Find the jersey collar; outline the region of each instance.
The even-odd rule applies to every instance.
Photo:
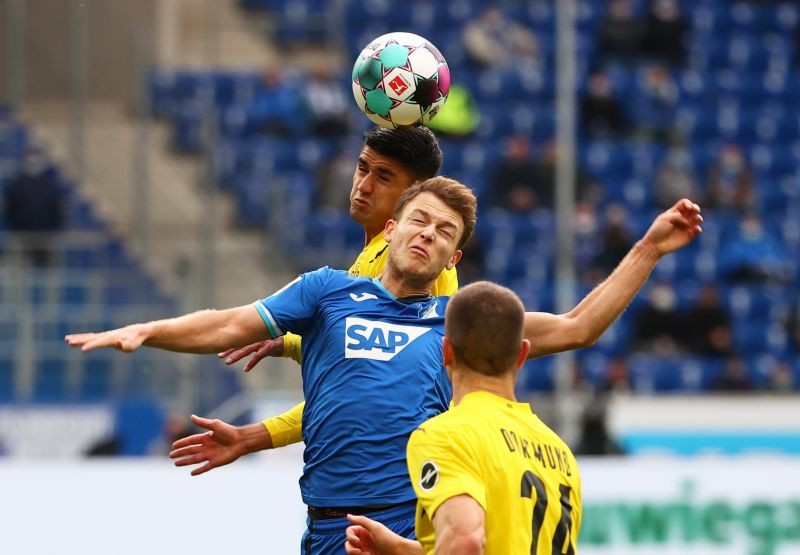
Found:
[[[383,291],[393,300],[395,300],[405,304],[412,304],[418,302],[423,302],[428,301],[433,298],[431,295],[423,295],[400,298],[398,298],[384,287],[381,282],[379,277],[374,277],[376,278],[372,278],[373,283]]]

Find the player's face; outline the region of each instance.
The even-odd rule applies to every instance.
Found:
[[[407,204],[398,221],[391,220],[387,223],[385,233],[386,240],[391,243],[388,256],[394,268],[404,275],[434,281],[444,268],[452,268],[461,257],[461,251],[456,249],[463,231],[462,217],[431,192],[423,192],[413,199]]]
[[[350,214],[353,220],[365,227],[370,236],[381,231],[392,215],[399,196],[415,181],[414,176],[395,159],[383,156],[365,145],[359,156],[353,180],[353,184],[350,196]]]

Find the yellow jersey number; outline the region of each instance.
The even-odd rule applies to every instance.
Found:
[[[536,499],[532,519],[532,532],[531,555],[537,554],[540,533],[544,522],[548,502],[548,498],[545,486],[541,479],[528,469],[523,473],[521,484],[521,497],[526,498],[531,498],[533,492],[536,491]],[[572,506],[570,500],[571,487],[560,483],[559,488],[561,496],[560,501],[562,509],[561,517],[552,539],[552,554],[572,555],[576,553],[571,541],[570,527],[572,523],[571,514]],[[567,544],[564,551],[565,543]]]

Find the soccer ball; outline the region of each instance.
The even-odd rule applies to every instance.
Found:
[[[390,128],[426,124],[437,114],[446,101],[450,86],[450,75],[447,63],[437,48],[423,37],[411,33],[395,32],[383,35],[370,42],[357,57],[352,71],[352,85],[354,96],[359,107],[371,121],[380,126]]]

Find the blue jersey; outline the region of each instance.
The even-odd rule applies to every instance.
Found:
[[[442,364],[442,340],[447,297],[426,297],[407,302],[399,301],[375,279],[356,277],[326,267],[303,275],[273,295],[255,303],[271,334],[276,337],[288,331],[302,335],[303,363],[301,367],[306,404],[303,415],[304,471],[300,484],[304,503],[313,506],[371,506],[391,504],[416,499],[408,477],[405,454],[408,437],[421,423],[447,409],[452,396],[452,388]]]

